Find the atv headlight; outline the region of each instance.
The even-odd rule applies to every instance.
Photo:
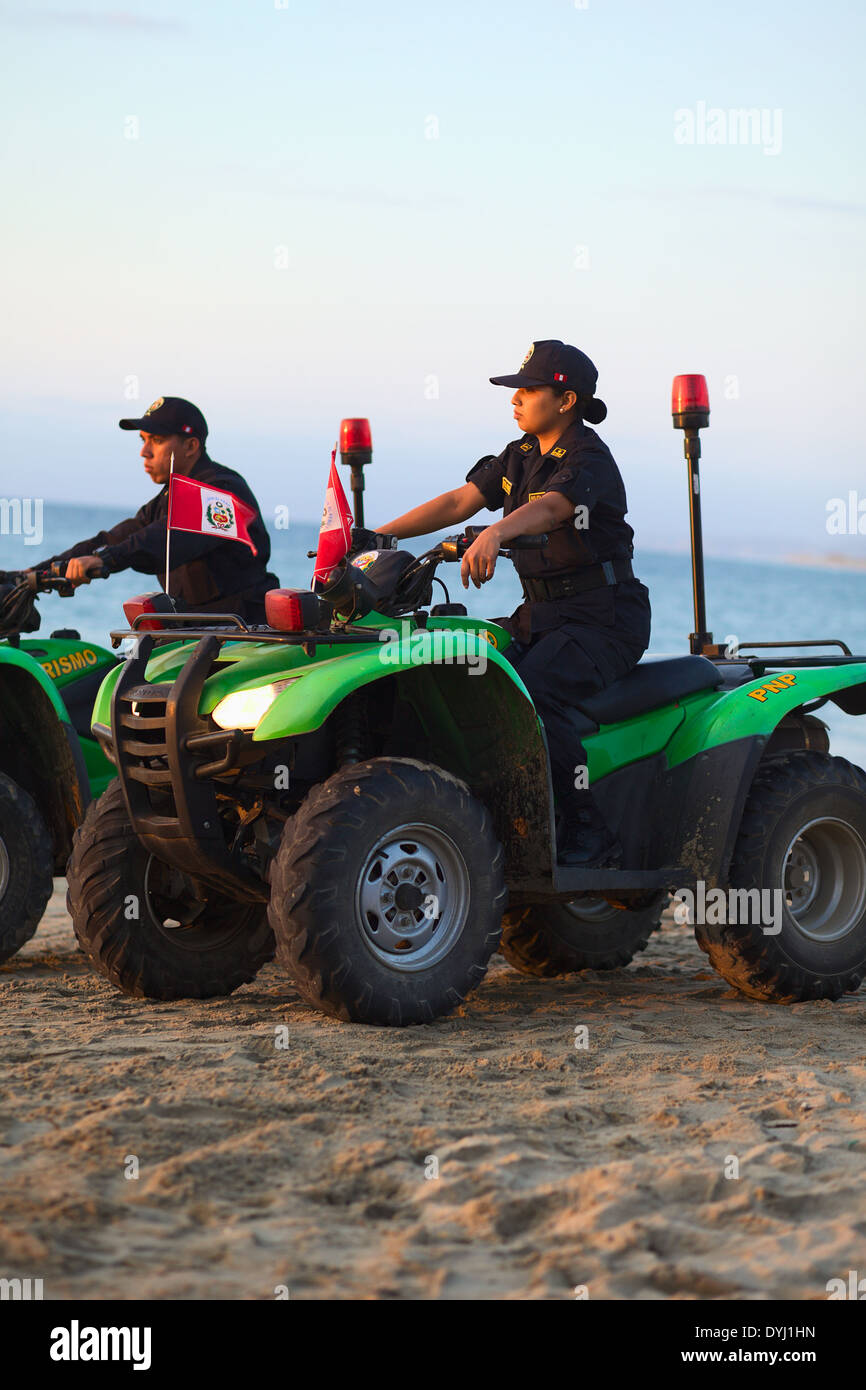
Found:
[[[231,693],[222,699],[212,711],[212,716],[215,722],[220,728],[228,730],[237,729],[254,730],[280,692],[300,677],[294,677],[258,687]]]

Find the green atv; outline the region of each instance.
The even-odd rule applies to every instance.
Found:
[[[812,712],[829,699],[850,713],[866,713],[866,657],[725,655],[700,629],[688,655],[644,659],[628,676],[578,704],[573,716],[588,753],[590,785],[625,850],[623,869],[566,868],[555,862],[555,812],[544,731],[524,685],[506,657],[509,636],[501,626],[467,617],[461,604],[429,605],[437,565],[460,558],[478,529],[468,529],[416,558],[365,532],[366,546],[323,592],[276,590],[268,595],[268,627],[248,628],[237,618],[153,613],[150,600],[115,642],[135,636],[136,650],[105,681],[95,702],[93,732],[119,773],[78,830],[68,870],[70,910],[79,942],[95,968],[127,993],[160,999],[225,995],[253,977],[274,952],[305,1000],[341,1020],[395,1025],[428,1021],[455,1009],[481,980],[497,947],[519,971],[544,976],[623,965],[645,946],[673,892],[771,892],[782,901],[781,921],[732,921],[716,910],[695,923],[699,942],[720,974],[751,997],[784,1002],[838,996],[857,989],[866,971],[866,773],[829,753],[827,728]]]
[[[705,629],[698,431],[710,422],[705,378],[689,375],[674,382],[674,425],[683,429],[688,466],[696,629],[687,655],[644,659],[626,677],[579,703],[573,711],[596,801],[625,849],[622,869],[567,868],[556,863],[556,817],[544,728],[507,654],[509,636],[500,624],[469,618],[461,604],[431,604],[436,567],[461,558],[478,527],[444,541],[417,559],[371,532],[357,531],[349,557],[318,591],[274,590],[267,597],[267,626],[249,628],[236,616],[177,614],[164,594],[124,606],[133,628],[111,636],[132,643],[127,661],[105,679],[95,703],[93,733],[119,774],[77,831],[68,870],[68,903],[79,942],[95,968],[127,993],[159,999],[224,995],[250,979],[275,952],[305,1000],[339,1019],[382,1024],[427,1022],[456,1008],[480,981],[497,946],[517,969],[539,977],[624,965],[646,944],[673,892],[691,907],[698,942],[722,976],[751,997],[782,1002],[839,996],[857,989],[866,971],[866,773],[829,752],[828,728],[814,713],[829,700],[850,714],[866,714],[866,662],[838,641],[750,642],[729,653]],[[368,430],[363,451],[350,452],[356,518],[363,527],[363,463],[370,459]],[[843,655],[758,656],[754,649],[835,645]],[[540,545],[544,538],[523,537],[509,547]]]
[[[48,638],[21,638],[39,628],[39,616],[33,605],[38,593],[53,591],[71,597],[73,587],[56,572],[0,572],[0,964],[13,956],[36,931],[52,891],[54,874],[63,875],[74,833],[91,799],[100,796],[116,773],[92,735],[90,725],[94,697],[106,674],[120,663],[115,653],[83,640],[75,630],[58,630]]]

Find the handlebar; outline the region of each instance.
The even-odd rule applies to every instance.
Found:
[[[35,571],[26,571],[22,577],[26,578],[31,590],[35,593],[46,593],[53,592],[62,597],[70,597],[74,595],[76,587],[65,576],[67,561],[54,561],[47,570]],[[103,570],[90,572],[90,579],[105,579],[109,577]]]
[[[63,597],[71,597],[75,592],[75,586],[64,576],[65,562],[58,561],[41,570],[0,571],[0,638],[16,642],[21,633],[32,632],[40,627],[40,617],[35,604],[36,597],[41,593],[54,592]],[[108,578],[101,572],[98,577]]]
[[[440,553],[441,558],[450,561],[460,560],[475,541],[488,528],[484,526],[468,526],[462,534],[446,538],[437,549]],[[522,534],[510,539],[501,550],[501,554],[507,558],[512,550],[542,549],[548,543],[548,535],[544,533],[537,535]]]
[[[412,611],[430,601],[431,588],[436,569],[442,561],[460,561],[475,541],[487,528],[483,526],[470,526],[460,533],[446,538],[431,549],[411,561],[398,576],[393,590],[386,596],[378,592],[370,576],[352,563],[351,552],[333,571],[326,585],[316,585],[315,592],[319,599],[339,616],[347,613],[356,620],[375,608],[390,614]],[[500,554],[509,559],[512,550],[541,549],[548,541],[547,534],[535,535],[522,534],[508,541]],[[376,548],[384,550],[396,549],[390,544],[380,544]],[[394,538],[381,536],[379,541],[389,541]],[[374,537],[378,533],[366,533]]]

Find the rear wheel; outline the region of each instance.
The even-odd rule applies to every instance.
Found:
[[[225,996],[252,979],[274,953],[273,936],[268,925],[265,903],[236,902],[158,860],[141,845],[131,826],[119,782],[114,782],[90,808],[76,835],[67,871],[68,885],[67,904],[79,943],[92,966],[126,994],[161,1000]]]
[[[504,918],[501,952],[509,963],[522,973],[538,977],[550,978],[588,969],[609,970],[628,965],[636,953],[645,949],[651,935],[659,926],[668,898],[667,893],[661,893],[643,910],[625,910],[614,907],[604,898],[585,898],[566,903],[539,903],[509,912]]]
[[[7,775],[0,773],[0,964],[9,959],[35,934],[53,889],[53,847],[47,827],[32,797]]]
[[[505,896],[502,849],[495,837],[489,813],[462,782],[438,767],[404,758],[375,758],[342,769],[312,791],[286,829],[271,871],[270,919],[277,942],[277,958],[288,970],[303,997],[322,1011],[346,1021],[396,1025],[426,1022],[454,1010],[481,981],[498,942]]]
[[[757,773],[746,805],[730,869],[730,887],[753,893],[752,910],[736,913],[748,921],[696,925],[696,939],[718,973],[749,997],[777,1002],[838,997],[856,990],[866,974],[866,773],[846,760],[815,752],[801,752],[769,760]],[[753,890],[762,890],[760,903]]]

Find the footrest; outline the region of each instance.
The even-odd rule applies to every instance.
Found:
[[[578,868],[556,865],[553,880],[541,879],[513,885],[522,897],[562,899],[578,893],[600,893],[620,891],[644,892],[667,888],[678,888],[690,882],[688,871],[677,865],[653,869],[624,869]]]

